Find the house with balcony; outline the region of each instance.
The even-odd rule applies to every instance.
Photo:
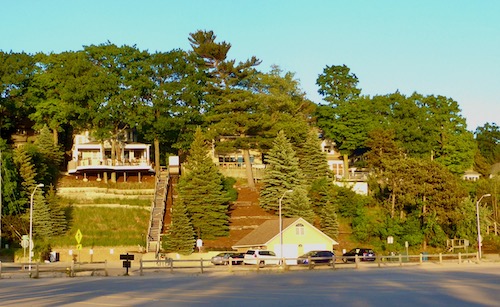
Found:
[[[75,135],[72,150],[72,159],[68,162],[67,173],[71,175],[82,176],[86,181],[90,177],[96,177],[98,181],[102,179],[107,180],[107,174],[115,173],[117,177],[122,177],[125,182],[128,175],[138,176],[139,182],[142,175],[154,174],[154,168],[150,158],[150,144],[136,142],[132,132],[125,132],[115,147],[116,153],[116,157],[112,159],[112,144],[110,140],[100,142],[93,138],[89,130],[82,133]]]

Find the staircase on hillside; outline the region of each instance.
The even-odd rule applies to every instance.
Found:
[[[150,221],[146,245],[146,252],[153,252],[158,253],[160,249],[161,239],[161,234],[163,230],[164,219],[166,211],[166,206],[168,194],[169,180],[169,176],[168,172],[162,170],[159,175],[157,179],[155,190],[155,194],[154,199],[152,203]]]

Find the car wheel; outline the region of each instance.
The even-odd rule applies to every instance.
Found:
[[[259,264],[259,268],[264,268],[265,266],[265,262],[264,261],[260,261]]]

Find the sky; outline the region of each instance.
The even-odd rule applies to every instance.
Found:
[[[155,0],[42,0],[0,0],[2,11],[0,22],[0,50],[7,52],[45,53],[82,50],[84,46],[101,44],[109,41],[117,45],[135,45],[142,50],[166,52],[175,49],[191,50],[188,39],[189,34],[201,30],[213,30],[219,42],[225,41],[233,45],[227,58],[242,61],[254,56],[262,60],[260,71],[269,71],[271,65],[278,65],[282,70],[294,73],[307,97],[318,104],[323,100],[317,92],[316,79],[326,66],[346,64],[358,78],[362,94],[373,96],[398,92],[407,95],[417,92],[424,95],[442,95],[457,101],[471,131],[488,122],[500,125],[500,0],[342,0]]]

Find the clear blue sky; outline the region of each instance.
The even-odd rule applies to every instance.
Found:
[[[278,64],[283,70],[294,72],[302,87],[312,101],[320,102],[321,98],[317,93],[316,78],[327,65],[347,65],[358,76],[363,93],[367,95],[386,94],[398,91],[409,95],[415,91],[425,95],[444,95],[458,101],[470,131],[489,122],[500,123],[500,0],[494,0],[372,0],[306,0],[302,1],[286,0],[140,0],[43,0],[2,0],[0,24],[0,50],[31,53],[81,50],[83,45],[100,44],[109,41],[118,45],[136,45],[140,50],[167,51],[177,48],[189,50],[188,35],[197,30],[213,30],[219,39],[233,44],[228,57],[241,62],[254,55],[263,61],[259,69],[267,71],[272,64]]]

